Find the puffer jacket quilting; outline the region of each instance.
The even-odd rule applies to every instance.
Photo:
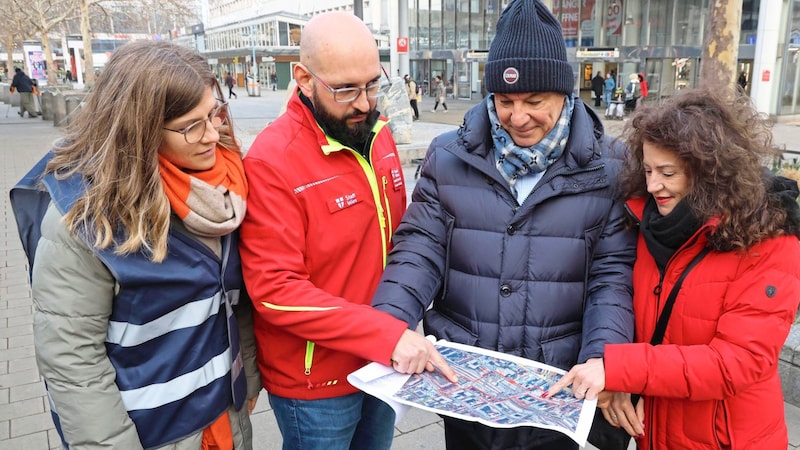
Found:
[[[549,168],[528,198],[520,206],[496,168],[485,105],[481,103],[468,112],[459,130],[442,135],[431,143],[412,201],[394,238],[394,248],[373,302],[375,307],[395,315],[414,327],[424,313],[425,332],[437,337],[528,358],[566,369],[589,358],[602,356],[605,343],[630,342],[633,336],[633,316],[631,302],[631,273],[635,252],[635,234],[625,228],[625,211],[615,182],[625,147],[605,136],[598,118],[577,99],[571,122],[571,133],[565,153]]]

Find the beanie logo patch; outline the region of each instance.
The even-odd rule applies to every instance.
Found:
[[[502,77],[506,84],[515,84],[519,79],[519,72],[516,68],[512,67],[507,67],[503,72]]]

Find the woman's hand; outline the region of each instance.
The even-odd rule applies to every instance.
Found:
[[[636,406],[631,403],[631,395],[628,393],[615,392],[608,407],[602,407],[603,415],[610,424],[616,427],[621,427],[627,431],[630,435],[637,438],[642,436],[644,432],[644,415],[643,400],[640,398]]]
[[[248,414],[252,414],[252,413],[256,406],[259,395],[256,395],[248,400],[247,402]]]
[[[605,382],[605,374],[603,360],[602,358],[593,358],[588,360],[583,364],[576,365],[556,383],[550,387],[543,397],[548,398],[570,385],[576,398],[581,399],[593,400],[598,398],[598,394],[604,390]]]

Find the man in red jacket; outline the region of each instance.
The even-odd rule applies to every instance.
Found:
[[[390,449],[395,415],[388,405],[355,389],[346,380],[346,376],[369,361],[381,362],[407,374],[439,367],[452,380],[455,376],[429,341],[390,315],[371,308],[370,301],[382,273],[392,236],[405,209],[406,197],[401,165],[391,133],[375,107],[386,85],[375,40],[363,22],[352,14],[338,12],[318,15],[305,26],[300,49],[300,62],[293,71],[298,87],[284,114],[259,134],[243,162],[250,185],[247,214],[241,229],[241,254],[246,285],[256,309],[254,323],[262,378],[287,449]]]

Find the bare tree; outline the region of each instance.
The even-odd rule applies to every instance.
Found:
[[[113,17],[118,13],[135,17],[143,29],[141,31],[151,34],[167,31],[174,25],[176,20],[181,20],[185,23],[192,23],[185,19],[198,17],[191,7],[191,0],[168,0],[164,1],[146,0],[76,0],[80,11],[80,28],[84,46],[85,76],[85,83],[91,86],[94,82],[94,67],[91,43],[92,34],[91,17],[92,9],[100,8],[107,17]],[[104,4],[108,4],[108,9],[113,11],[104,10]],[[149,14],[142,15],[142,11],[148,11]]]
[[[126,32],[151,34],[166,33],[172,28],[198,22],[198,13],[194,8],[195,3],[191,0],[165,0],[161,1],[149,0],[0,0],[0,39],[9,54],[9,65],[13,60],[12,54],[14,43],[25,39],[37,37],[41,39],[43,53],[46,59],[48,84],[56,84],[56,75],[49,38],[51,34],[69,34],[69,30],[76,26],[80,29],[83,45],[84,81],[87,86],[94,84],[94,66],[92,46],[93,29],[92,24],[102,14],[108,22],[110,29],[99,28],[114,33],[114,18],[120,18]]]
[[[709,0],[709,8],[707,26],[702,53],[702,58],[700,70],[699,85],[708,87],[719,85],[728,87],[733,85],[736,81],[738,57],[738,51],[743,0]]]
[[[0,40],[7,53],[7,68],[10,72],[13,66],[13,50],[16,43],[21,42],[25,34],[22,26],[23,22],[22,11],[14,7],[11,0],[0,0]]]
[[[38,35],[40,39],[47,69],[46,73],[48,84],[56,84],[56,74],[49,36],[63,22],[71,15],[69,4],[62,0],[12,0],[14,7],[26,13],[22,15],[21,25],[25,32],[24,37],[34,37]]]

